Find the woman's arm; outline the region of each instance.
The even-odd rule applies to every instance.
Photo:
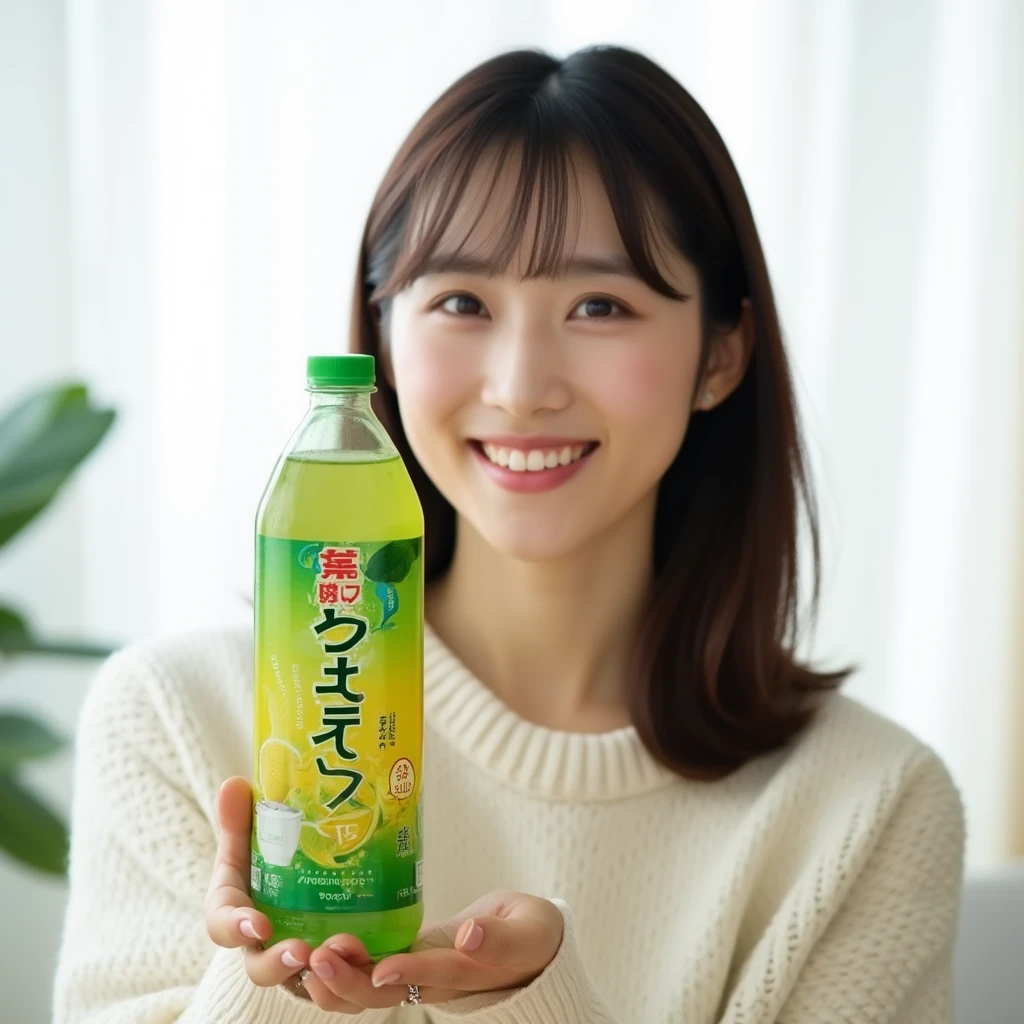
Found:
[[[220,779],[209,778],[211,767],[200,757],[187,763],[181,754],[181,721],[189,722],[187,707],[167,714],[175,698],[173,681],[161,678],[142,652],[130,650],[114,656],[99,672],[87,696],[77,733],[68,903],[54,992],[55,1024],[146,1024],[174,1020],[187,1024],[318,1024],[348,1020],[358,1024],[383,1024],[393,1011],[373,1011],[346,1017],[328,1013],[278,987],[257,988],[246,975],[243,950],[217,948],[206,934],[204,906],[218,840],[208,801],[197,796],[208,788],[214,795]]]
[[[779,1024],[799,1024],[840,1019],[855,1024],[948,1024],[954,1020],[953,981],[953,953],[959,916],[964,854],[964,813],[960,796],[944,764],[929,750],[911,770],[905,791],[860,874],[812,950],[778,1016]],[[728,1020],[749,1019],[738,1014]]]
[[[726,1000],[716,1024],[818,1024],[836,1020],[849,1024],[949,1024],[953,1021],[952,954],[959,912],[964,842],[964,814],[959,795],[943,763],[928,750],[905,772],[895,810],[879,828],[877,841],[835,913],[828,919],[818,905],[813,878],[805,880],[805,895],[788,915],[779,915],[751,955]],[[469,996],[428,1008],[435,1024],[613,1024],[617,1020],[602,1000],[579,956],[569,907],[557,900],[566,925],[560,949],[545,971],[526,987],[509,992]],[[807,947],[800,933],[808,929],[820,931],[803,963],[797,951]],[[678,1015],[658,1018],[668,1024],[712,1024],[688,1021],[681,1006]],[[695,960],[681,963],[680,970],[699,969]]]

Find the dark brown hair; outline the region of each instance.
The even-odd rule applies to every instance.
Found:
[[[820,566],[817,512],[806,466],[786,355],[766,264],[745,191],[721,137],[693,97],[665,71],[638,53],[615,47],[593,47],[559,60],[534,50],[505,53],[473,69],[445,92],[414,127],[389,168],[372,204],[362,244],[353,305],[353,350],[380,355],[390,298],[417,277],[435,251],[483,156],[497,154],[501,168],[518,159],[518,184],[508,228],[490,259],[496,271],[507,267],[520,246],[530,210],[537,212],[526,275],[554,275],[562,255],[574,159],[582,153],[600,172],[627,253],[650,288],[679,298],[654,263],[659,239],[665,237],[694,265],[699,275],[703,336],[699,383],[715,335],[738,324],[744,297],[751,303],[755,336],[750,365],[736,390],[712,410],[692,417],[682,448],[660,483],[654,537],[655,582],[635,651],[631,713],[638,732],[654,757],[684,777],[714,779],[783,744],[807,723],[815,708],[814,696],[837,688],[852,669],[820,673],[798,662],[798,521],[802,501],[808,522],[813,559],[812,618],[818,607]],[[394,390],[382,378],[374,405],[410,470],[426,515],[425,563],[428,582],[446,574],[454,551],[456,513],[419,465],[406,439]],[[695,395],[679,395],[689,407]]]

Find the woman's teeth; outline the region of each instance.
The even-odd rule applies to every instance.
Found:
[[[485,454],[491,462],[518,472],[535,472],[556,467],[560,465],[567,465],[578,460],[588,449],[588,445],[578,445],[566,446],[558,450],[531,450],[511,449],[484,443],[482,447]]]

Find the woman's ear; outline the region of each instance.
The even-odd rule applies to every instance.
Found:
[[[712,342],[703,383],[697,392],[693,410],[710,410],[726,399],[743,379],[753,353],[754,339],[754,326],[752,309],[749,299],[743,298],[739,322],[730,332],[716,336]]]

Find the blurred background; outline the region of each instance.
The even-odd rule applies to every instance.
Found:
[[[748,189],[782,310],[822,513],[825,575],[819,623],[806,653],[827,662],[861,665],[845,692],[910,728],[945,758],[968,806],[968,870],[980,878],[1024,855],[1024,482],[1024,128],[1024,6],[1017,0],[413,0],[371,4],[330,0],[0,0],[0,415],[42,388],[79,380],[117,420],[59,495],[0,550],[0,605],[17,610],[49,653],[10,653],[0,661],[0,710],[47,724],[16,776],[62,816],[70,801],[71,746],[45,757],[73,727],[99,649],[194,627],[248,622],[253,514],[270,467],[304,409],[304,356],[343,350],[357,247],[370,198],[395,149],[426,105],[465,69],[505,48],[537,45],[561,55],[594,41],[633,45],[661,63],[699,99],[723,134]],[[1,917],[0,968],[12,1022],[45,1021],[63,908],[64,881],[0,852]],[[31,646],[0,610],[0,647]],[[11,810],[0,801],[0,829],[11,829]],[[16,771],[0,753],[0,783]]]

